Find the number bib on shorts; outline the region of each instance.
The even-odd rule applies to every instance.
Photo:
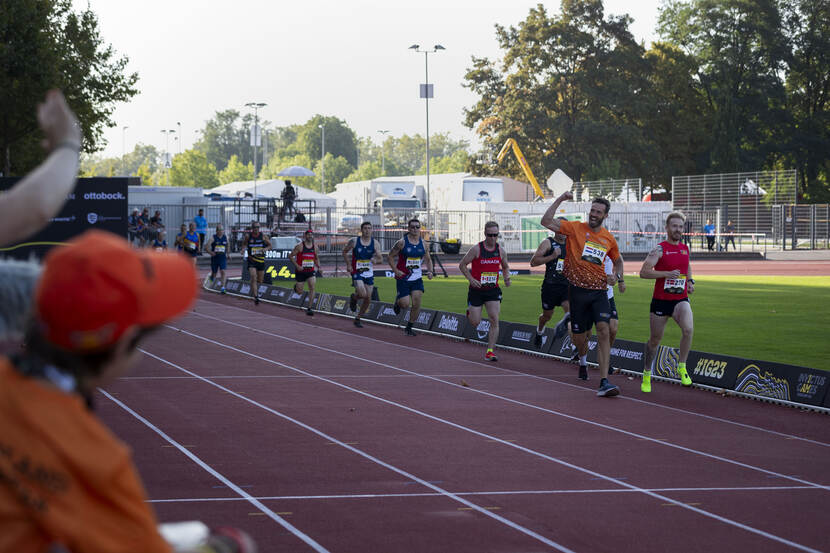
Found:
[[[686,289],[686,275],[679,275],[678,277],[673,279],[669,278],[665,278],[664,284],[663,288],[666,293],[671,294],[682,294]]]
[[[602,265],[607,254],[607,248],[598,242],[586,241],[581,258],[584,260],[597,265]]]

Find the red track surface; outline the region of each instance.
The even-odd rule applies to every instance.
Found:
[[[402,552],[671,551],[747,551],[830,550],[826,519],[830,504],[830,420],[827,416],[660,383],[649,396],[639,393],[639,381],[613,376],[623,394],[610,400],[595,397],[596,371],[587,384],[576,379],[574,366],[514,352],[501,352],[498,364],[484,364],[481,347],[423,334],[406,340],[398,329],[371,325],[355,330],[350,320],[317,314],[313,319],[292,308],[204,294],[194,311],[148,340],[140,367],[98,399],[99,414],[131,446],[160,521],[200,519],[211,525],[234,525],[250,531],[263,551]],[[166,441],[150,425],[169,436]]]

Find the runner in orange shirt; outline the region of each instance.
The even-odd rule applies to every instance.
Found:
[[[33,319],[27,327],[25,352],[13,358],[0,357],[0,521],[0,552],[43,553],[53,546],[60,546],[73,553],[122,552],[167,553],[173,551],[157,530],[157,524],[127,447],[99,421],[90,408],[93,391],[121,376],[137,358],[137,345],[145,333],[189,308],[197,292],[196,271],[188,258],[180,254],[133,249],[125,239],[103,231],[89,231],[62,247],[53,249],[47,257],[35,294]]]
[[[569,191],[559,196],[547,210],[541,220],[542,226],[566,236],[568,245],[564,269],[564,273],[569,282],[569,299],[573,340],[580,354],[579,377],[586,381],[588,377],[587,369],[588,333],[593,323],[597,326],[598,362],[601,379],[597,395],[607,397],[619,395],[619,388],[608,381],[610,354],[610,336],[609,325],[611,310],[607,294],[607,287],[622,279],[623,263],[616,241],[609,231],[602,226],[610,209],[610,202],[603,198],[593,199],[587,223],[567,221],[556,218],[556,211],[564,201],[573,199],[573,194]],[[607,276],[603,264],[607,255],[613,262],[613,274]]]

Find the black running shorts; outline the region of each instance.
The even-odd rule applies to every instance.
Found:
[[[580,334],[588,331],[594,323],[603,322],[607,324],[611,317],[611,310],[606,288],[598,290],[587,289],[569,285],[569,297],[572,333]]]
[[[496,301],[501,302],[502,298],[502,292],[499,286],[491,288],[484,288],[478,289],[470,287],[468,291],[468,306],[479,307],[487,302]]]

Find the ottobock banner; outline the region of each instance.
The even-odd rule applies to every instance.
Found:
[[[96,229],[108,231],[125,238],[127,237],[128,185],[131,179],[127,178],[81,178],[77,180],[75,188],[58,214],[41,231],[15,244],[0,248],[0,254],[20,259],[27,259],[33,256],[40,259],[54,246],[63,243],[87,230]],[[11,188],[21,179],[17,178],[0,178],[0,192]]]

